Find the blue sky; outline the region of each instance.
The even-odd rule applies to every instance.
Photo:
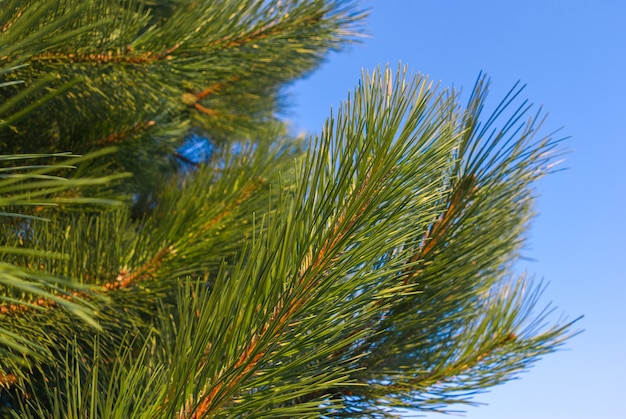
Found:
[[[518,379],[476,397],[477,401],[488,405],[467,409],[467,418],[496,419],[626,419],[626,402],[624,398],[626,367],[626,276],[622,259],[626,250],[626,224],[623,219],[626,197],[626,4],[623,0],[570,1],[528,0],[522,2],[477,0],[473,1],[371,0],[362,3],[372,11],[366,25],[371,37],[341,53],[332,55],[320,69],[290,89],[292,106],[289,117],[296,131],[319,132],[331,106],[336,108],[358,81],[362,69],[373,69],[388,62],[395,68],[400,60],[413,70],[427,74],[445,86],[461,87],[468,93],[481,70],[492,78],[491,100],[494,105],[518,79],[527,84],[525,96],[550,113],[545,130],[562,128],[561,135],[571,137],[564,145],[571,150],[564,165],[568,169],[542,180],[538,187],[541,196],[535,206],[539,214],[533,224],[525,254],[536,261],[523,263],[523,268],[550,282],[542,302],[553,301],[570,319],[584,314],[578,326],[586,331],[570,341],[563,350],[546,357]]]

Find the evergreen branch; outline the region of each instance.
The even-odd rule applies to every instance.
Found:
[[[359,223],[369,219],[365,216],[377,207],[377,201],[381,199],[380,192],[391,186],[385,184],[393,178],[395,166],[393,162],[394,152],[399,152],[403,145],[399,145],[386,160],[384,155],[376,155],[375,159],[362,167],[364,173],[359,173],[357,183],[346,198],[345,205],[337,211],[332,224],[321,237],[326,237],[316,249],[310,248],[300,261],[299,266],[293,268],[294,275],[290,280],[289,291],[285,291],[277,300],[268,318],[251,336],[247,344],[226,370],[220,370],[219,375],[210,379],[212,385],[208,393],[202,396],[191,416],[195,419],[214,412],[225,402],[225,397],[233,392],[250,373],[258,367],[261,360],[267,355],[272,343],[276,342],[301,311],[319,294],[321,286],[330,279],[330,271],[341,259],[350,246],[348,239],[360,230]],[[331,203],[340,190],[326,190],[322,192],[327,198],[320,197],[321,202]],[[316,178],[316,173],[312,171],[309,178],[303,177],[302,191],[309,190],[308,182]],[[333,155],[332,150],[326,149],[328,142],[319,141],[323,148],[315,153]],[[350,175],[346,174],[334,181],[339,184]],[[233,373],[227,378],[223,377],[229,371]],[[306,200],[302,205],[308,205],[310,201]],[[315,170],[326,170],[318,166]],[[302,211],[300,217],[309,211]],[[410,115],[417,120],[418,115]],[[361,161],[357,154],[356,161]],[[293,239],[284,238],[287,242]],[[377,137],[371,136],[370,141]]]
[[[77,18],[88,10],[91,2],[83,2],[71,10],[67,11],[53,20],[43,18],[45,14],[50,12],[50,8],[54,8],[54,4],[39,4],[39,11],[35,7],[24,10],[34,11],[25,18],[24,25],[33,28],[37,26],[40,22],[46,22],[46,25],[42,27],[37,27],[35,31],[17,39],[8,35],[10,27],[2,34],[7,38],[12,41],[10,45],[0,49],[0,60],[10,62],[17,60],[19,63],[28,57],[20,57],[17,53],[27,45],[30,46],[30,56],[55,44],[60,45],[69,39],[74,39],[81,35],[100,28],[112,22],[107,18],[103,18],[93,23],[86,24],[78,28],[67,28],[67,24],[73,19]],[[26,14],[21,12],[16,14],[20,17],[26,16]],[[50,38],[51,33],[56,35],[52,41]],[[18,55],[15,59],[12,54]],[[64,26],[68,29],[63,31]]]
[[[194,1],[0,0],[0,125],[4,126],[0,162],[14,167],[0,168],[0,215],[12,218],[0,227],[0,271],[6,266],[0,308],[1,372],[0,415],[121,417],[198,419],[202,417],[309,418],[322,417],[392,417],[396,407],[437,410],[432,406],[471,402],[467,395],[509,379],[565,340],[571,323],[544,330],[544,315],[530,316],[537,298],[522,295],[523,277],[511,293],[501,285],[511,282],[507,273],[519,251],[532,210],[532,182],[550,170],[557,141],[548,136],[533,143],[540,114],[521,124],[531,105],[524,101],[498,129],[493,127],[521,92],[516,85],[482,126],[479,121],[488,82],[481,76],[464,112],[454,91],[442,91],[422,76],[408,78],[404,69],[368,73],[302,157],[298,147],[283,144],[276,120],[282,86],[316,67],[327,52],[353,40],[355,24],[362,16],[349,1]],[[87,153],[110,144],[124,147],[104,165],[80,165],[73,179],[64,176],[78,164],[60,151]],[[210,143],[211,161],[197,165],[180,145],[200,134]],[[73,211],[64,204],[111,203],[110,196],[128,197],[115,211]],[[38,161],[19,162],[20,151],[33,159],[54,158],[54,169]],[[124,175],[109,175],[127,169],[136,175],[127,182],[110,186]],[[76,317],[99,322],[102,332],[72,320]],[[24,215],[13,208],[24,204]]]
[[[173,246],[169,246],[160,250],[153,256],[151,260],[132,272],[125,269],[122,269],[114,282],[109,282],[105,284],[104,288],[110,291],[128,287],[134,285],[138,282],[149,279],[153,279],[158,272],[159,267],[176,253],[176,251]]]
[[[59,298],[68,302],[85,302],[87,297],[92,296],[94,293],[73,291],[70,295],[61,295],[57,296],[57,299],[52,299],[40,298],[36,300],[28,302],[20,302],[16,304],[0,305],[0,315],[9,316],[14,316],[25,313],[33,309],[48,309],[59,305]]]
[[[109,145],[120,143],[131,135],[135,135],[144,133],[146,131],[151,127],[155,126],[156,122],[152,120],[145,122],[141,123],[137,123],[122,130],[117,132],[114,132],[110,134],[98,141],[98,145],[103,145],[111,146]]]
[[[96,295],[104,295],[106,292],[130,287],[141,281],[155,278],[164,263],[165,263],[178,253],[174,246],[170,245],[161,249],[155,253],[151,260],[145,263],[136,269],[130,270],[125,268],[121,269],[114,281],[106,282],[102,289],[94,289],[87,292],[72,292],[71,295],[62,295],[58,297],[68,301],[88,299]],[[252,182],[242,190],[240,196],[213,218],[206,223],[202,228],[191,233],[192,242],[207,231],[214,227],[221,222],[227,217],[232,214],[234,210],[249,198],[253,192],[261,186],[263,182]],[[51,299],[40,298],[32,302],[6,305],[0,305],[0,314],[7,315],[14,315],[26,313],[28,310],[36,308],[52,308],[57,306],[59,301]]]
[[[70,169],[113,151],[111,148],[85,156],[74,156],[66,153],[54,155],[24,155],[2,156],[0,160],[6,162],[27,159],[64,158],[62,163],[45,165],[41,164],[24,165],[4,168],[0,184],[0,207],[35,206],[35,211],[41,205],[78,204],[89,203],[103,205],[120,204],[113,200],[66,196],[62,196],[73,189],[101,185],[124,176],[122,175],[91,179],[79,178],[69,179],[52,173]],[[45,265],[38,263],[35,271],[29,264],[25,267],[18,264],[0,262],[0,282],[3,286],[3,294],[0,298],[9,304],[0,304],[0,316],[17,319],[32,310],[41,310],[59,306],[97,330],[101,327],[95,320],[94,305],[89,301],[95,299],[91,287],[46,273],[47,269]],[[18,235],[20,247],[2,246],[3,254],[41,257],[42,253],[33,249],[23,248],[22,233],[27,234],[32,227],[24,223],[9,235]],[[28,337],[21,340],[30,347],[22,345],[21,352],[28,355],[37,354],[41,349]],[[3,328],[2,346],[15,347],[18,337]],[[45,258],[59,258],[58,253],[46,251]],[[22,219],[35,219],[25,214]]]
[[[107,64],[136,64],[134,65],[152,64],[164,61],[170,61],[174,58],[171,54],[181,46],[177,44],[157,54],[150,51],[143,52],[139,55],[133,54],[129,54],[135,49],[130,46],[126,47],[123,51],[118,51],[110,50],[98,53],[64,53],[47,51],[37,55],[33,56],[30,60],[35,63],[68,63],[77,64],[86,63],[98,65]]]
[[[192,237],[196,238],[221,222],[230,215],[248,199],[250,198],[253,193],[261,187],[264,183],[262,180],[258,179],[252,181],[242,189],[237,199],[225,207],[218,215],[213,218],[200,229],[193,233]]]
[[[257,333],[250,338],[249,343],[230,368],[234,371],[240,370],[226,383],[217,377],[211,380],[214,384],[211,389],[200,401],[189,417],[187,411],[181,418],[199,419],[218,409],[223,402],[219,400],[218,395],[230,394],[250,372],[254,370],[267,354],[269,347],[263,347],[261,342],[270,342],[278,338],[302,308],[309,301],[312,291],[322,280],[323,274],[311,274],[311,272],[322,272],[324,265],[332,263],[338,256],[328,260],[325,255],[338,253],[333,251],[353,228],[356,222],[364,212],[366,207],[372,202],[370,198],[346,223],[347,210],[345,209],[338,218],[333,228],[332,240],[326,242],[319,250],[315,259],[308,257],[304,259],[297,271],[299,273],[294,281],[294,288],[302,290],[295,296],[286,295],[280,298],[274,307],[270,317]],[[359,202],[368,184],[370,178],[369,173],[360,188],[355,195],[354,202]]]
[[[463,211],[465,203],[470,200],[475,188],[476,180],[476,176],[472,174],[468,175],[464,175],[453,189],[451,195],[448,206],[428,229],[425,234],[419,250],[409,261],[409,267],[405,275],[404,280],[405,286],[410,280],[414,280],[419,275],[420,271],[415,265],[419,260],[427,260],[431,253],[440,243],[445,242],[445,236],[447,231],[451,226],[455,218]]]
[[[234,38],[227,36],[209,43],[208,46],[218,49],[231,49],[261,41],[282,33],[284,24],[289,22],[283,19],[281,19],[269,23],[249,33],[244,33],[238,38]],[[314,25],[322,21],[323,13],[317,13],[319,14],[307,17],[301,25],[304,26]]]
[[[216,377],[211,381],[215,383],[210,391],[203,396],[189,417],[187,413],[180,418],[200,419],[219,408],[224,402],[223,398],[215,400],[219,394],[230,394],[241,382],[247,375],[257,367],[262,358],[266,356],[269,350],[267,346],[263,347],[261,342],[265,342],[278,338],[307,300],[304,291],[301,296],[292,300],[287,296],[281,298],[273,309],[269,320],[262,326],[261,330],[251,337],[247,346],[241,353],[230,369],[236,371],[240,369],[227,383]],[[310,289],[314,284],[313,280],[307,284],[297,284],[303,287],[305,291]],[[308,271],[307,261],[299,272]],[[288,300],[292,304],[288,306],[284,305]],[[300,279],[306,277],[301,274]],[[319,257],[316,262],[320,262]]]
[[[518,146],[502,151],[488,145],[482,152],[497,151],[501,162],[488,166],[491,171],[479,170],[479,178],[470,171],[458,173],[459,180],[448,195],[446,207],[439,215],[435,222],[431,222],[419,245],[419,251],[408,258],[408,263],[401,276],[405,284],[424,271],[418,267],[426,264],[431,265],[428,272],[416,282],[423,291],[424,299],[419,294],[407,297],[376,300],[373,305],[381,314],[372,318],[369,323],[349,333],[351,335],[366,330],[374,330],[370,336],[355,346],[335,353],[337,357],[350,356],[349,353],[380,352],[380,355],[370,357],[374,359],[380,357],[380,364],[370,362],[366,357],[362,365],[366,371],[375,371],[379,369],[393,368],[393,360],[387,364],[385,357],[385,345],[395,352],[403,349],[393,349],[395,340],[391,339],[389,330],[398,330],[398,335],[403,336],[400,331],[404,328],[400,319],[404,318],[407,324],[418,324],[422,322],[440,324],[442,328],[432,327],[429,332],[422,331],[418,333],[435,336],[439,333],[443,335],[442,342],[453,340],[444,327],[451,327],[457,322],[459,328],[467,321],[467,317],[455,318],[467,310],[453,304],[449,297],[443,300],[448,295],[466,292],[468,297],[485,293],[495,282],[479,286],[468,283],[465,291],[457,285],[449,292],[444,289],[450,284],[434,282],[448,277],[462,279],[474,272],[478,275],[487,276],[487,281],[501,280],[500,274],[491,278],[480,259],[485,257],[476,252],[469,267],[462,265],[462,256],[457,253],[449,255],[446,259],[446,254],[464,246],[463,240],[469,240],[464,230],[472,223],[471,219],[478,211],[477,206],[506,208],[504,218],[524,220],[523,212],[527,209],[528,198],[522,199],[517,195],[533,178],[523,178],[522,184],[512,184],[508,173],[518,170],[517,164],[535,176],[539,176],[544,164],[545,152],[534,152],[519,145],[527,141],[528,135],[532,130],[528,128],[523,131],[521,137],[517,141]],[[514,332],[500,332],[496,335],[487,337],[478,352],[470,352],[428,375],[416,374],[416,378],[407,378],[410,374],[395,378],[391,375],[383,375],[379,380],[404,383],[395,389],[405,394],[416,391],[424,393],[431,391],[427,388],[436,382],[428,382],[436,374],[447,383],[453,383],[456,377],[463,376],[474,377],[482,374],[482,368],[477,368],[489,358],[495,360],[504,359],[529,360],[535,358],[551,345],[546,342],[557,345],[568,325],[560,329],[548,332],[536,338],[535,343],[529,343],[527,339],[517,340],[518,335]],[[348,396],[346,400],[357,400],[355,394],[362,393],[363,400],[373,400],[380,397],[394,400],[394,389],[385,384],[379,391],[363,392],[349,388],[337,387],[332,389],[332,394]],[[492,380],[477,381],[464,387],[470,389],[494,384],[509,377],[496,367],[488,370],[492,375]],[[500,316],[503,322],[510,321],[521,321],[525,315],[517,316],[518,311],[514,310],[506,314],[498,314],[498,303],[492,303],[490,316]],[[441,301],[447,302],[452,315],[436,310],[433,314],[429,313],[428,305],[445,305]],[[494,226],[495,230],[489,233],[505,243],[512,236],[498,237],[505,229],[504,225]],[[451,347],[466,348],[476,348],[477,341],[448,343]],[[312,391],[308,396],[302,397],[298,401],[308,402],[316,399],[321,393]],[[436,353],[438,344],[436,340],[426,343],[425,349]],[[371,383],[374,375],[362,374],[362,383]],[[417,356],[420,352],[407,343],[407,352]],[[436,271],[439,258],[448,271]],[[507,244],[507,249],[515,248],[519,242],[514,239]],[[484,156],[476,153],[471,160],[483,162]],[[397,369],[411,368],[407,359],[408,364],[398,364]],[[458,333],[469,336],[472,332],[471,328]],[[547,142],[543,141],[531,147],[544,147]],[[438,399],[447,404],[458,399]],[[522,152],[529,160],[524,161],[518,157]],[[488,259],[497,260],[492,254],[488,254]],[[412,315],[413,311],[419,317],[413,320]],[[464,161],[460,161],[457,167],[463,167]],[[397,400],[409,396],[397,395]],[[527,305],[532,306],[535,301],[529,301]],[[506,191],[506,196],[497,191]],[[519,234],[519,230],[513,230],[514,234]],[[429,301],[429,295],[436,297]],[[535,160],[532,156],[542,156]],[[431,293],[427,288],[435,288]],[[386,303],[386,309],[380,309]],[[399,406],[408,406],[399,402]],[[456,245],[449,245],[452,240]],[[482,244],[476,243],[477,249]],[[419,382],[420,377],[426,382]],[[515,297],[508,296],[509,301]],[[459,266],[451,269],[454,264]],[[465,128],[458,132],[465,132]],[[406,330],[414,330],[410,327]]]
[[[217,377],[212,382],[216,383],[207,394],[202,397],[190,416],[186,413],[179,418],[183,418],[199,419],[213,412],[223,404],[225,400],[216,399],[220,393],[224,395],[229,394],[236,388],[247,375],[257,367],[259,363],[267,354],[269,350],[268,346],[263,347],[261,342],[266,342],[278,338],[297,313],[307,301],[304,291],[301,296],[294,299],[287,297],[281,298],[273,309],[271,317],[262,327],[260,331],[251,337],[247,346],[242,352],[230,369],[235,371],[240,370],[226,383]],[[306,284],[299,284],[306,292],[315,285],[313,280]],[[307,262],[300,271],[308,270]],[[284,305],[286,301],[291,302],[289,306]],[[318,257],[317,263],[321,262]]]
[[[171,261],[174,254],[180,253],[184,256],[188,252],[193,252],[193,246],[185,245],[183,240],[179,244],[184,247],[182,253],[174,251],[174,246],[165,247],[156,252],[152,259],[134,270],[122,269],[115,280],[104,284],[102,288],[95,289],[89,294],[76,292],[64,297],[68,302],[78,298],[83,298],[90,301],[95,297],[104,296],[111,291],[129,287],[141,281],[158,277],[164,278],[167,271],[166,262]],[[203,222],[202,227],[190,227],[190,233],[185,233],[186,241],[195,245],[201,235],[221,222],[235,211],[236,207],[242,204],[252,195],[253,191],[259,188],[264,183],[253,181],[239,191],[239,196],[212,218]],[[11,315],[24,314],[29,310],[35,308],[47,308],[52,309],[58,306],[59,301],[48,299],[39,299],[27,306],[19,305],[3,306],[3,314]],[[184,270],[190,269],[186,263]]]
[[[450,226],[453,220],[463,209],[463,205],[471,198],[476,180],[476,176],[472,174],[468,175],[464,175],[452,192],[448,207],[431,227],[427,232],[424,238],[424,244],[420,252],[409,262],[413,263],[427,255],[434,249],[444,236],[446,231]]]
[[[489,357],[493,357],[496,352],[504,349],[506,345],[513,344],[518,337],[514,332],[498,338],[494,338],[486,347],[481,347],[478,352],[474,352],[464,357],[459,359],[454,363],[438,371],[433,371],[421,376],[419,375],[404,382],[388,386],[389,392],[402,392],[411,391],[417,388],[427,388],[437,384],[443,384],[447,382],[452,382],[458,377],[471,371],[478,366],[481,362]]]

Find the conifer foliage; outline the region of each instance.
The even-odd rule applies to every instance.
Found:
[[[378,68],[366,73],[319,133],[307,139],[292,137],[277,116],[284,103],[281,88],[313,70],[328,53],[358,39],[365,15],[354,2],[326,0],[0,0],[0,283],[0,408],[6,417],[195,418],[313,418],[398,417],[400,407],[424,411],[447,410],[452,403],[470,403],[474,393],[511,379],[572,335],[571,322],[550,323],[546,311],[536,307],[541,288],[511,273],[532,214],[535,181],[550,171],[558,152],[556,138],[537,134],[543,116],[518,98],[521,88],[515,86],[490,116],[481,115],[489,81],[481,75],[467,106],[461,106],[458,94],[404,68]]]

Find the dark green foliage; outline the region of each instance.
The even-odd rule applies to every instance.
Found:
[[[533,182],[548,172],[558,151],[554,138],[537,136],[540,123],[525,103],[511,107],[521,89],[515,87],[489,119],[480,117],[488,82],[481,76],[467,108],[460,105],[457,92],[434,87],[427,78],[385,68],[366,73],[356,89],[320,134],[307,141],[289,136],[277,115],[282,106],[281,87],[313,70],[329,51],[354,40],[363,15],[351,1],[272,1],[0,0],[0,210],[3,221],[0,248],[0,373],[2,414],[16,417],[189,418],[397,417],[396,407],[438,411],[455,402],[470,403],[471,394],[507,380],[559,346],[571,334],[569,322],[546,325],[546,312],[533,313],[540,291],[525,278],[510,274],[532,213]]]

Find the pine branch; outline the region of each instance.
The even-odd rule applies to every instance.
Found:
[[[142,134],[151,127],[155,125],[155,121],[149,121],[139,124],[135,124],[120,131],[111,133],[105,137],[98,141],[99,145],[106,145],[108,146],[122,142],[132,135]]]
[[[453,402],[472,403],[467,395],[507,380],[568,339],[572,322],[545,328],[546,313],[531,315],[539,292],[524,293],[525,277],[512,281],[509,270],[519,251],[532,212],[533,182],[550,170],[558,143],[549,136],[532,140],[541,124],[540,113],[523,123],[530,108],[526,102],[507,112],[521,92],[516,85],[489,117],[480,116],[489,82],[481,77],[466,108],[459,106],[457,94],[399,68],[395,74],[388,68],[368,74],[301,155],[300,143],[288,137],[275,116],[280,109],[280,87],[314,69],[328,52],[355,40],[354,30],[362,15],[351,2],[323,1],[260,2],[251,0],[182,2],[5,0],[0,16],[0,151],[13,156],[1,161],[11,165],[17,153],[31,153],[32,162],[0,170],[0,204],[12,221],[2,225],[1,262],[20,273],[2,279],[0,340],[2,400],[9,400],[0,413],[31,416],[156,417],[200,418],[205,417],[393,417],[396,407],[438,412]],[[83,165],[69,178],[65,152],[98,150],[112,143],[121,148],[100,164]],[[198,164],[184,150],[185,141],[200,135],[210,144],[211,159]],[[119,209],[103,211],[93,204],[109,203],[118,198]],[[112,186],[123,170],[133,171],[133,178]],[[42,150],[56,169],[39,165]]]
[[[419,260],[427,260],[432,257],[431,252],[446,241],[446,233],[456,218],[460,215],[464,208],[466,203],[470,200],[476,184],[476,176],[472,174],[470,175],[464,175],[453,189],[450,197],[448,206],[426,232],[422,241],[421,247],[417,253],[410,259],[409,264],[410,267],[405,275],[404,282],[405,285],[419,275],[420,271],[415,265]]]
[[[177,255],[178,251],[172,245],[159,249],[150,260],[132,271],[127,268],[122,268],[114,281],[105,283],[101,289],[93,289],[88,292],[80,291],[73,292],[69,295],[60,295],[59,298],[68,301],[88,300],[97,295],[103,295],[110,291],[131,287],[142,281],[153,279],[159,271],[163,269],[163,264]],[[262,183],[258,182],[252,182],[242,190],[239,197],[214,217],[204,224],[202,228],[190,233],[191,241],[197,239],[233,213],[235,209],[242,205]],[[53,308],[58,306],[58,301],[44,298],[40,298],[31,302],[18,304],[0,305],[0,314],[14,316],[38,308]]]
[[[97,53],[72,53],[44,52],[31,58],[31,62],[43,65],[60,64],[87,64],[100,66],[104,64],[122,64],[147,65],[158,63],[158,62],[171,60],[174,58],[171,54],[181,46],[177,44],[159,53],[155,53],[151,51],[147,51],[137,55],[130,54],[134,49],[129,46],[124,51],[116,51],[110,50]]]

